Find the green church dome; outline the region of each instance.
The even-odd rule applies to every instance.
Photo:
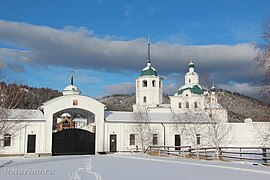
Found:
[[[190,62],[189,65],[189,67],[193,67],[194,68],[195,67],[194,63]]]
[[[147,66],[142,70],[141,75],[142,76],[158,76],[157,71],[156,69],[152,67],[150,59],[150,40],[148,36],[148,53]]]
[[[141,74],[141,76],[158,76],[157,71],[157,70],[150,65],[150,66],[145,67],[142,71]]]

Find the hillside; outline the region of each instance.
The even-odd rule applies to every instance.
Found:
[[[228,116],[229,122],[243,122],[245,118],[249,117],[253,119],[253,121],[270,121],[270,105],[256,99],[236,93],[231,92],[226,90],[218,90],[219,98],[219,102],[222,106],[228,110]],[[15,108],[28,109],[37,109],[42,103],[54,98],[61,96],[62,94],[61,92],[47,88],[38,88],[30,87],[26,85],[8,84],[0,81],[0,90],[2,95],[9,91],[6,89],[12,89],[20,93],[21,98]],[[115,94],[117,95],[106,96],[96,99],[107,106],[107,110],[116,111],[132,111],[132,105],[136,103],[135,94],[128,95],[120,94]],[[168,95],[164,95],[163,99],[163,103],[169,104],[170,100]]]
[[[11,93],[17,94],[15,95],[18,96],[15,108],[26,109],[37,109],[42,103],[54,98],[62,95],[62,93],[56,90],[54,90],[47,88],[36,88],[25,85],[19,85],[14,83],[10,84],[6,84],[5,82],[0,82],[0,88],[1,98],[5,98],[4,94]]]
[[[270,121],[270,105],[256,99],[237,93],[233,93],[229,91],[225,90],[219,90],[221,96],[219,96],[219,102],[222,106],[228,110],[228,117],[230,122],[243,122],[245,118],[250,118],[254,121]]]
[[[229,91],[223,90],[219,90],[220,94],[219,101],[222,106],[228,110],[228,116],[229,122],[244,122],[244,119],[249,117],[253,119],[253,121],[270,121],[270,105],[267,104],[253,98],[239,94],[240,93],[233,93]],[[135,104],[135,94],[129,95],[117,94],[119,95],[115,95],[107,96],[97,99],[101,102],[107,106],[107,110],[116,111],[132,111],[132,105]],[[170,103],[169,95],[164,95],[163,100],[164,103]]]

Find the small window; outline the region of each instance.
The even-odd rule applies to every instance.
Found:
[[[157,141],[157,134],[153,134],[153,145],[157,145],[158,144]]]
[[[137,81],[137,88],[139,88],[139,81]]]
[[[159,81],[159,88],[161,88],[161,81]]]
[[[11,134],[4,134],[4,146],[11,146]]]
[[[201,135],[200,134],[196,134],[196,139],[197,145],[200,145],[201,143]]]
[[[186,94],[186,97],[188,97],[188,94]]]
[[[186,102],[186,108],[189,108],[189,102]]]
[[[198,108],[198,103],[196,102],[194,102],[194,108]]]
[[[135,145],[135,134],[130,134],[130,145]]]
[[[181,102],[178,103],[179,108],[182,108]]]
[[[147,101],[146,100],[146,96],[143,97],[143,102],[146,103]]]
[[[147,80],[143,80],[142,85],[143,87],[147,87]]]
[[[152,82],[152,87],[155,87],[156,85],[156,81],[154,79]]]
[[[189,79],[189,83],[191,83],[191,79]]]

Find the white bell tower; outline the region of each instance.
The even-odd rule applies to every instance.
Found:
[[[159,75],[158,77],[157,71],[156,69],[152,67],[150,57],[150,40],[148,36],[148,56],[147,63],[146,67],[142,70],[141,75],[141,76],[136,79],[136,103],[133,107],[133,111],[135,111],[140,107],[156,107],[161,104],[162,104],[162,97],[163,99],[162,92],[162,80],[163,80]]]
[[[195,67],[194,63],[192,61],[192,54],[190,54],[190,57],[189,70],[190,71],[185,74],[185,83],[186,85],[190,85],[199,84],[199,76],[195,71],[194,67]]]

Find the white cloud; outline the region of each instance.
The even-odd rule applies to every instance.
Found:
[[[135,83],[125,82],[123,83],[115,84],[107,86],[106,89],[106,94],[130,94],[135,93]]]
[[[164,85],[164,88],[163,93],[169,95],[174,95],[180,87],[179,84],[180,83],[174,82],[176,83],[172,83],[170,84]]]
[[[227,84],[219,84],[218,87],[219,88],[228,90],[232,92],[235,92],[240,93],[245,95],[254,97],[258,97],[258,96],[260,92],[259,93],[259,88],[256,86],[251,85],[248,83],[239,83],[231,82]]]
[[[72,26],[67,26],[63,29],[56,29],[44,26],[37,26],[25,23],[12,22],[6,21],[0,21],[0,42],[27,50],[11,49],[0,49],[0,59],[7,64],[21,65],[25,63],[49,66],[54,65],[69,68],[85,69],[120,72],[127,72],[131,73],[140,71],[145,66],[147,54],[147,42],[146,38],[142,38],[126,41],[114,37],[106,36],[102,38],[95,35],[94,32],[84,27],[76,28]],[[167,76],[171,74],[186,73],[187,69],[189,54],[193,53],[193,60],[196,66],[196,70],[201,75],[205,73],[210,74],[214,78],[217,83],[222,84],[228,83],[229,81],[250,83],[253,79],[257,80],[261,73],[255,73],[255,64],[253,60],[257,52],[252,43],[245,43],[233,45],[216,45],[194,46],[185,46],[177,44],[171,44],[167,42],[159,41],[151,44],[151,57],[153,65],[161,75]],[[127,16],[134,12],[127,7]]]

